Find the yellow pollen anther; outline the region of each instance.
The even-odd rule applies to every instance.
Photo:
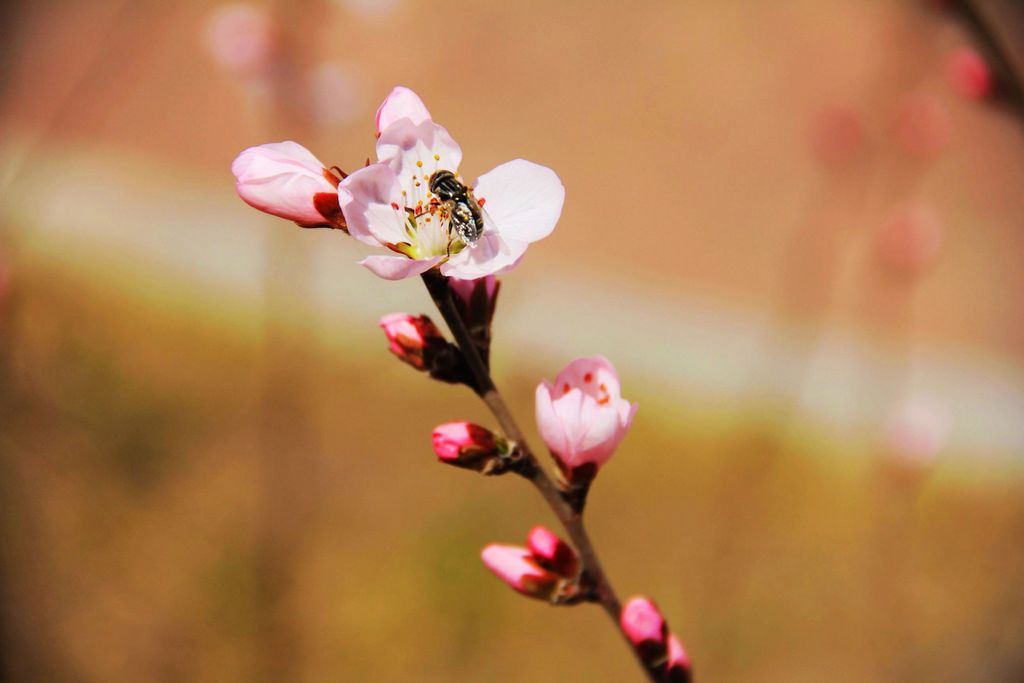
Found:
[[[422,167],[423,166],[423,162],[420,160],[419,159],[416,163],[417,168],[418,167]]]
[[[421,184],[418,180],[415,184],[416,188],[417,187],[421,186]]]
[[[439,161],[440,160],[440,156],[439,154],[435,154],[434,157],[435,161]]]
[[[423,178],[424,180],[428,180],[429,178],[429,176],[425,174],[424,173]]]

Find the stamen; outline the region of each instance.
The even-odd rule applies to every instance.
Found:
[[[416,162],[416,166],[421,168],[423,165],[423,164],[422,160],[417,160]]]
[[[434,157],[435,161],[439,161],[440,160],[440,156],[439,154],[435,154]]]

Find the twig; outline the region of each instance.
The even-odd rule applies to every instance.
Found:
[[[587,532],[580,514],[576,513],[562,495],[558,486],[540,465],[513,416],[504,401],[476,348],[471,336],[452,299],[447,279],[431,270],[421,276],[428,291],[462,351],[475,378],[477,392],[495,417],[508,438],[516,443],[525,458],[530,464],[528,478],[548,504],[568,534],[580,557],[585,575],[594,582],[599,602],[618,629],[651,681],[659,681],[657,672],[649,668],[635,650],[620,625],[621,604],[601,566],[599,559]]]

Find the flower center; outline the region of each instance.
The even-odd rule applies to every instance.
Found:
[[[467,246],[457,230],[452,226],[451,203],[443,201],[430,190],[430,179],[433,174],[442,169],[438,168],[440,156],[435,154],[430,168],[425,169],[423,160],[416,161],[416,172],[411,174],[407,179],[402,179],[402,195],[407,216],[406,231],[409,239],[408,246],[401,251],[410,257],[419,259],[457,254]],[[457,172],[453,172],[456,179],[461,178]]]

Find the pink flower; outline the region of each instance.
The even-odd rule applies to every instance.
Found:
[[[969,48],[960,48],[950,55],[947,68],[948,79],[954,91],[962,97],[972,100],[982,100],[988,98],[993,92],[995,88],[995,80],[988,64],[978,52]]]
[[[400,359],[418,369],[423,370],[430,368],[430,355],[447,342],[429,317],[423,315],[415,317],[404,313],[394,313],[382,317],[379,322],[390,344],[389,350]]]
[[[623,631],[636,648],[646,643],[665,644],[667,635],[667,624],[654,602],[644,596],[637,596],[630,599],[622,609],[620,616],[620,623]]]
[[[236,178],[236,189],[240,197],[251,206],[267,213],[293,221],[303,227],[319,227],[346,228],[338,203],[337,178],[307,149],[291,140],[248,148],[239,154],[232,164],[232,171]]]
[[[448,464],[479,470],[491,459],[498,455],[502,448],[507,446],[503,441],[488,429],[469,422],[452,422],[438,426],[432,433],[432,444],[437,457]]]
[[[531,530],[527,540],[528,549],[536,561],[545,568],[549,569],[566,578],[573,578],[579,573],[579,560],[574,550],[560,538],[545,527],[538,525]]]
[[[553,385],[543,380],[536,390],[536,420],[543,439],[562,467],[571,476],[574,470],[589,464],[596,470],[610,458],[630,427],[638,406],[621,398],[619,380],[612,363],[600,356],[573,360],[557,377]]]
[[[463,152],[445,129],[434,122],[419,97],[408,88],[396,87],[381,106],[376,118],[378,128],[377,155],[379,162],[351,173],[339,186],[340,202],[351,235],[364,243],[389,249],[394,255],[372,255],[360,262],[380,277],[391,280],[415,276],[439,265],[442,275],[471,280],[511,269],[519,262],[529,244],[549,235],[558,221],[565,194],[557,175],[548,168],[519,159],[507,162],[480,177],[470,191],[480,205],[484,225],[476,243],[467,243],[452,226],[449,211],[428,188],[433,173],[444,169],[457,175]]]
[[[550,599],[562,578],[556,574],[541,567],[527,549],[515,546],[492,544],[485,547],[481,554],[482,561],[500,579],[517,591],[527,596],[542,599]]]

